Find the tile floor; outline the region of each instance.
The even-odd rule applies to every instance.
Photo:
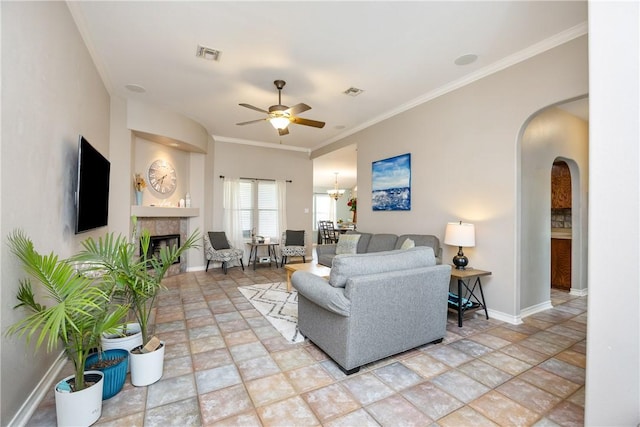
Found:
[[[586,297],[576,297],[552,290],[553,309],[527,317],[524,324],[516,326],[471,314],[458,329],[455,313],[450,313],[447,336],[442,344],[424,346],[366,366],[357,374],[346,377],[326,355],[311,343],[289,344],[244,298],[236,287],[285,280],[284,269],[263,267],[256,270],[231,268],[226,276],[218,269],[175,276],[166,280],[167,289],[159,296],[156,315],[156,335],[167,342],[163,379],[148,387],[133,387],[128,380],[120,394],[104,402],[102,415],[96,426],[456,426],[570,426],[583,424],[586,351]],[[55,426],[55,407],[51,391],[30,419],[29,426]],[[70,365],[59,377],[72,374]]]

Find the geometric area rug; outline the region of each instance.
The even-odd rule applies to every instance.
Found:
[[[238,287],[238,289],[261,314],[280,332],[287,341],[293,344],[303,342],[305,338],[300,333],[297,326],[298,314],[298,298],[297,291],[287,292],[286,287],[286,282],[278,282],[274,283],[262,284]]]

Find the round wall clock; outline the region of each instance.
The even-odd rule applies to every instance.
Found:
[[[175,169],[167,160],[158,159],[151,164],[148,170],[148,176],[151,187],[157,192],[164,195],[172,193],[175,189],[177,184],[177,178]]]

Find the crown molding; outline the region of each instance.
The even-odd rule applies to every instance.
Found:
[[[317,150],[347,137],[387,119],[467,85],[538,55],[577,38],[588,33],[588,23],[585,21],[577,25],[519,51],[463,77],[438,88],[371,119],[334,137],[329,139],[314,147],[311,151]]]
[[[307,148],[298,147],[281,144],[277,144],[259,141],[241,139],[212,134],[211,135],[215,142],[222,142],[245,145],[256,146],[266,148],[302,152],[310,154],[311,150]]]

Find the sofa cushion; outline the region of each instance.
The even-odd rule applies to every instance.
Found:
[[[404,240],[404,241],[402,244],[399,249],[404,250],[406,250],[415,247],[415,243],[412,239],[408,238]]]
[[[396,245],[397,237],[395,234],[374,234],[371,238],[368,246],[366,252],[367,253],[386,251],[397,249],[395,246]]]
[[[361,236],[357,234],[353,234],[349,235],[345,234],[341,234],[336,245],[336,252],[335,250],[336,255],[345,254],[357,254],[357,245]]]
[[[439,240],[436,236],[432,235],[412,234],[406,234],[398,237],[395,248],[399,249],[406,239],[410,239],[414,241],[415,246],[429,246],[433,248],[435,256],[437,257],[441,255],[440,250]]]
[[[360,237],[357,248],[357,253],[366,253],[371,238],[373,234],[371,233],[364,233],[356,231],[349,231],[348,230],[347,235],[356,234],[360,235]]]
[[[428,247],[416,247],[406,250],[398,250],[370,253],[366,254],[342,255],[336,255],[333,260],[332,266],[329,279],[329,284],[335,287],[345,287],[348,279],[354,276],[364,275],[422,267],[427,267],[436,265],[436,260],[432,248]]]

